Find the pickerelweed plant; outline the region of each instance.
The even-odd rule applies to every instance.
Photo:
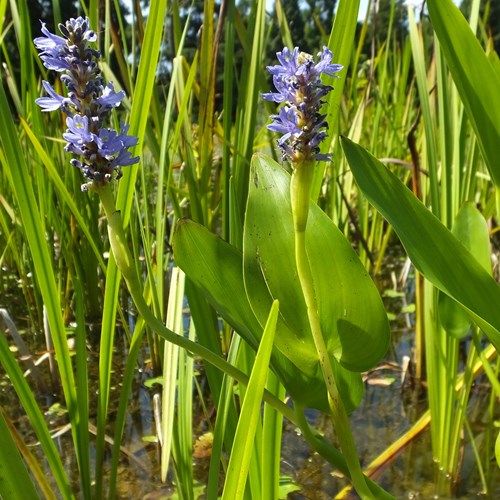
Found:
[[[300,427],[310,443],[350,478],[363,498],[386,497],[386,493],[362,474],[347,416],[362,401],[363,385],[360,373],[374,366],[386,352],[389,340],[388,321],[377,290],[347,240],[327,216],[310,201],[312,171],[315,160],[328,161],[331,155],[320,153],[320,144],[326,136],[324,116],[320,114],[322,99],[333,88],[320,82],[321,74],[332,76],[342,67],[331,63],[332,53],[325,47],[317,64],[309,54],[287,49],[278,54],[282,65],[271,67],[277,92],[264,95],[266,99],[285,103],[270,128],[285,135],[278,141],[293,169],[291,180],[280,165],[261,155],[254,157],[243,235],[243,253],[219,239],[202,226],[185,220],[177,225],[173,243],[176,262],[193,282],[205,291],[207,298],[221,315],[252,348],[259,349],[264,332],[273,330],[274,344],[270,353],[270,366],[293,399],[293,410],[268,391],[263,393],[263,399]],[[98,66],[99,52],[90,45],[96,41],[96,35],[89,27],[89,20],[79,17],[59,26],[63,37],[50,33],[42,23],[43,36],[34,40],[45,66],[60,73],[68,92],[66,97],[58,94],[48,82],[42,82],[47,95],[36,100],[44,111],[60,110],[66,114],[65,150],[75,155],[70,164],[81,170],[86,181],[81,189],[99,195],[108,223],[108,232],[112,253],[142,319],[159,336],[201,357],[244,385],[248,384],[248,377],[216,353],[168,329],[152,311],[144,298],[144,290],[126,238],[120,212],[115,208],[114,185],[120,177],[120,168],[139,162],[128,149],[137,144],[137,138],[127,135],[128,127],[122,123],[120,131],[105,127],[110,115],[125,97],[123,91],[116,92],[112,83],[105,83]],[[331,414],[343,454],[311,431],[304,412],[307,407],[318,408]],[[116,480],[117,458],[114,454],[110,490]],[[100,495],[101,481],[97,480],[96,495]],[[228,475],[228,483],[241,472]],[[127,370],[134,368],[133,356]],[[224,496],[231,498],[229,487]],[[119,430],[114,439],[119,444]],[[240,477],[237,488],[243,484]]]
[[[324,103],[323,98],[334,88],[321,82],[321,74],[332,76],[343,68],[340,64],[332,64],[332,52],[326,47],[318,54],[319,62],[315,62],[313,57],[309,54],[302,52],[296,46],[292,51],[286,47],[276,55],[281,64],[267,68],[273,76],[273,82],[277,92],[263,94],[264,99],[283,104],[278,114],[271,117],[273,121],[267,128],[283,135],[278,140],[278,146],[283,150],[283,159],[291,163],[292,169],[290,191],[295,240],[295,251],[296,267],[306,306],[310,329],[327,389],[329,406],[335,430],[348,464],[354,486],[362,498],[370,498],[371,494],[362,473],[349,423],[348,415],[341,397],[323,333],[319,314],[314,281],[306,246],[306,232],[315,160],[330,161],[332,155],[320,153],[320,143],[327,137],[325,115],[320,114],[320,109]]]
[[[113,108],[117,107],[124,97],[124,91],[116,92],[112,83],[105,84],[98,66],[99,51],[90,46],[96,39],[95,32],[90,29],[88,18],[79,17],[59,26],[63,37],[50,33],[42,22],[42,32],[45,36],[34,39],[35,45],[40,51],[40,57],[47,68],[62,73],[61,78],[68,88],[68,97],[60,96],[49,83],[44,81],[43,86],[48,96],[38,98],[36,102],[45,111],[62,110],[67,116],[67,129],[63,136],[67,142],[65,150],[79,157],[71,159],[71,164],[81,170],[87,182],[82,185],[82,191],[98,194],[108,221],[108,232],[111,250],[118,268],[125,279],[129,292],[142,319],[155,333],[167,341],[201,357],[242,384],[248,384],[249,378],[214,352],[166,328],[162,321],[155,316],[143,296],[144,290],[125,234],[120,211],[116,210],[113,188],[121,176],[120,167],[132,165],[140,160],[127,150],[137,143],[137,138],[127,134],[129,127],[121,123],[121,132],[103,126]],[[117,477],[119,445],[123,428],[123,419],[116,429],[109,488],[111,497],[114,497]],[[124,378],[129,380],[135,368],[136,353],[142,337],[142,332],[138,332],[133,338]],[[267,391],[262,397],[293,420],[288,407]],[[102,474],[97,460],[95,496],[99,499],[102,495]]]
[[[362,398],[363,384],[360,373],[376,365],[387,350],[389,339],[388,321],[379,294],[351,246],[333,222],[311,200],[311,184],[315,161],[329,161],[331,155],[320,153],[320,144],[326,136],[325,118],[320,111],[324,98],[333,87],[321,83],[321,75],[333,76],[343,67],[332,63],[332,52],[326,48],[320,53],[318,62],[309,54],[286,48],[277,54],[281,65],[270,67],[277,92],[264,94],[263,98],[284,104],[268,128],[284,135],[277,141],[285,160],[291,163],[293,172],[291,178],[281,165],[266,156],[257,153],[252,161],[243,233],[243,251],[218,238],[200,225],[184,219],[178,222],[173,240],[175,260],[190,279],[204,290],[208,299],[225,320],[255,349],[259,345],[273,301],[280,302],[270,366],[292,398],[295,417],[304,434],[318,451],[323,447],[309,428],[304,412],[306,408],[317,408],[330,414],[343,452],[329,455],[329,460],[350,477],[359,494],[364,498],[385,498],[387,494],[362,474],[347,415],[358,406]]]

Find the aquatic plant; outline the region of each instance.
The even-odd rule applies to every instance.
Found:
[[[176,261],[190,279],[203,288],[216,309],[251,345],[259,345],[272,302],[278,300],[280,313],[276,323],[275,344],[271,358],[271,367],[292,397],[297,421],[304,423],[305,407],[320,408],[330,413],[350,476],[358,493],[367,499],[376,492],[381,498],[388,495],[362,475],[347,415],[360,403],[363,388],[359,372],[375,365],[387,351],[389,338],[387,318],[377,291],[351,247],[333,223],[311,204],[311,190],[315,160],[329,161],[331,155],[319,153],[319,145],[326,137],[324,116],[320,112],[323,99],[332,88],[319,80],[322,74],[331,76],[343,67],[332,63],[332,52],[325,46],[316,63],[310,54],[285,48],[277,54],[281,65],[269,67],[277,92],[263,94],[265,99],[284,104],[268,128],[284,134],[277,142],[293,169],[291,177],[271,159],[263,155],[254,155],[243,234],[243,255],[196,224],[179,220],[173,242]],[[234,494],[229,476],[227,498]],[[220,270],[215,284],[212,276],[214,270]]]
[[[127,19],[124,12],[78,1],[83,17],[63,23],[60,37],[43,25],[35,43],[43,58],[36,57],[27,0],[6,3],[2,35],[2,84],[0,88],[0,299],[9,298],[11,277],[21,284],[32,329],[41,330],[45,317],[54,343],[53,375],[62,382],[52,390],[71,427],[61,457],[31,374],[23,373],[24,357],[15,352],[8,333],[0,336],[0,361],[9,378],[4,391],[17,391],[15,412],[0,408],[1,463],[0,497],[30,496],[99,498],[120,496],[129,484],[117,478],[134,380],[162,375],[161,480],[173,479],[178,497],[192,499],[198,492],[193,469],[193,409],[198,401],[205,403],[202,419],[213,429],[209,476],[203,487],[206,498],[216,498],[225,479],[224,497],[277,498],[284,495],[282,439],[283,418],[341,474],[328,478],[334,490],[352,481],[365,497],[386,494],[361,475],[356,451],[349,443],[350,429],[333,397],[335,383],[346,414],[358,409],[354,421],[380,418],[361,404],[364,385],[360,373],[376,365],[387,348],[387,318],[368,273],[379,274],[395,228],[415,264],[440,291],[428,285],[417,299],[417,313],[426,318],[428,395],[432,418],[419,419],[420,430],[430,419],[434,456],[444,471],[434,487],[442,494],[455,471],[463,427],[470,432],[470,444],[485,436],[483,448],[474,449],[484,491],[494,491],[496,476],[491,460],[494,425],[481,426],[480,434],[470,431],[467,399],[474,378],[483,365],[493,388],[487,417],[493,421],[498,382],[489,363],[495,353],[491,344],[484,349],[478,324],[498,347],[498,288],[488,274],[488,233],[474,200],[488,219],[495,211],[493,182],[499,179],[496,165],[498,76],[471,31],[449,1],[428,0],[429,13],[441,45],[431,43],[432,33],[409,18],[410,37],[399,47],[389,29],[386,42],[370,56],[364,50],[368,21],[357,30],[359,1],[339,0],[332,30],[316,17],[323,47],[317,58],[297,50],[279,1],[275,2],[280,35],[278,65],[271,67],[278,87],[261,98],[270,4],[262,0],[250,1],[248,18],[229,0],[217,16],[213,2],[204,2],[204,22],[194,55],[188,46],[194,16],[184,18],[184,9],[167,9],[167,0],[152,0],[144,20],[138,1]],[[40,444],[43,466],[13,430],[18,408],[22,406]],[[312,427],[310,407],[329,414],[340,437],[340,452],[327,438],[329,421],[320,417],[327,434]],[[460,337],[474,323],[466,370],[459,375],[456,361]],[[120,379],[119,410],[109,418],[112,372]],[[120,337],[127,364],[117,373],[115,326]],[[404,188],[412,179],[417,194],[442,224]],[[105,437],[112,427],[114,443],[108,463]],[[380,456],[384,467],[404,438]],[[292,168],[289,177],[282,165],[255,151],[265,151]],[[355,143],[361,143],[390,167],[384,167]],[[90,369],[99,349],[99,380]],[[381,481],[400,495],[403,485],[387,483],[388,473]],[[487,272],[475,265],[469,255],[479,255]],[[53,2],[55,25],[60,21],[59,2]],[[20,68],[13,64],[13,46],[19,49]],[[358,439],[359,454],[374,451]],[[186,326],[186,296],[190,307],[189,330]],[[95,439],[89,432],[89,421],[98,427]],[[75,338],[75,350],[68,349],[68,334]],[[97,399],[97,417],[88,416]],[[169,78],[157,78],[167,66]],[[137,305],[130,307],[126,289]],[[154,480],[144,488],[160,488]],[[71,461],[79,470],[67,472]],[[274,149],[275,132],[282,135]]]
[[[49,82],[43,80],[42,85],[49,97],[38,97],[35,102],[46,112],[61,110],[67,115],[66,124],[68,128],[63,136],[67,142],[65,150],[81,157],[70,160],[72,165],[80,169],[88,182],[82,185],[82,190],[86,191],[94,185],[104,185],[121,177],[120,167],[139,163],[139,157],[132,157],[129,148],[135,146],[138,141],[137,137],[127,135],[129,127],[121,123],[121,131],[104,127],[105,122],[109,120],[111,111],[119,106],[125,95],[124,91],[116,92],[112,82],[105,83],[98,64],[101,53],[89,44],[97,40],[96,33],[89,28],[90,19],[78,17],[58,26],[63,37],[50,33],[43,21],[41,30],[44,36],[35,38],[34,43],[46,68],[61,73],[60,79],[68,90],[67,98],[57,94]]]

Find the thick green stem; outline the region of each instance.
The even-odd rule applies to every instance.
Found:
[[[175,333],[166,327],[153,313],[146,302],[142,294],[142,288],[124,232],[120,212],[115,209],[114,197],[110,186],[100,187],[97,191],[100,197],[108,222],[108,232],[111,249],[118,267],[124,278],[132,298],[139,313],[147,325],[161,337],[170,342],[199,356],[236,380],[246,386],[248,382],[248,376],[236,368],[221,357],[201,345]],[[294,421],[294,414],[293,410],[273,395],[266,391],[263,399],[292,421]]]
[[[306,250],[306,230],[310,199],[313,171],[311,163],[304,163],[297,166],[292,176],[291,183],[291,201],[294,224],[296,261],[297,271],[307,307],[307,313],[313,339],[328,393],[328,398],[332,416],[333,425],[348,467],[354,487],[362,498],[373,498],[373,494],[370,490],[365,480],[359,461],[346,410],[340,396],[334,376],[332,365],[322,333],[311,269]]]

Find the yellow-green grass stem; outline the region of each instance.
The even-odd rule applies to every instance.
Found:
[[[317,352],[320,365],[328,392],[328,399],[331,412],[333,425],[348,467],[354,487],[362,498],[374,498],[365,480],[359,461],[347,413],[340,396],[334,376],[331,362],[321,330],[311,269],[306,250],[306,229],[309,209],[311,189],[313,177],[313,162],[303,162],[295,166],[291,181],[291,201],[294,226],[296,263],[297,271],[307,308],[307,313],[313,339]]]

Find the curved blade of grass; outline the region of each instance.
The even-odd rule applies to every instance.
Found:
[[[2,464],[0,468],[0,498],[22,498],[28,500],[40,498],[26,467],[22,460],[16,445],[10,433],[1,410],[0,412],[0,442],[3,444],[0,447],[0,464]]]
[[[10,111],[3,85],[0,85],[0,139],[5,155],[6,162],[3,167],[10,171],[12,182],[12,189],[16,198],[24,229],[31,253],[38,283],[45,307],[55,347],[65,400],[68,409],[72,430],[73,439],[82,477],[82,487],[90,492],[90,477],[87,465],[88,449],[85,453],[85,435],[89,431],[80,418],[77,402],[73,370],[66,337],[65,327],[62,319],[58,291],[43,227],[41,222],[30,176]]]
[[[24,377],[22,372],[8,345],[4,335],[0,334],[0,357],[1,363],[7,374],[14,388],[36,434],[55,480],[64,498],[65,497],[72,498],[72,493],[68,478],[66,474],[58,452],[48,430],[44,417],[39,408],[29,385]],[[0,448],[3,448],[5,441],[2,439]]]
[[[382,164],[364,149],[346,138],[342,138],[342,145],[352,171],[360,188],[368,199],[382,214],[394,228],[416,268],[435,286],[464,306],[495,347],[500,353],[500,287],[481,265],[443,224]]]
[[[0,412],[3,413],[3,418],[17,449],[21,455],[31,475],[29,477],[34,479],[34,481],[39,490],[46,500],[53,500],[57,499],[54,489],[52,481],[48,482],[51,478],[47,475],[46,471],[42,470],[42,466],[32,452],[29,445],[25,443],[25,442],[13,423],[8,417],[3,409],[1,407]],[[12,477],[16,478],[16,474]],[[24,483],[20,482],[21,486]],[[37,496],[33,498],[40,498]]]
[[[428,0],[427,4],[432,24],[439,40],[454,81],[464,105],[467,114],[475,130],[480,147],[489,170],[496,186],[500,187],[500,165],[498,161],[498,139],[500,135],[500,122],[498,118],[498,111],[500,107],[500,75],[484,51],[463,15],[451,0]]]
[[[141,48],[141,54],[136,85],[135,84],[130,121],[130,135],[138,136],[139,142],[132,152],[133,156],[141,154],[145,137],[146,124],[148,119],[150,106],[152,98],[156,71],[160,50],[167,4],[167,0],[151,0],[150,7],[143,44]],[[139,164],[125,168],[123,177],[120,181],[117,200],[117,206],[122,212],[122,218],[124,226],[128,225],[133,196]]]
[[[260,417],[260,409],[270,361],[279,309],[278,301],[274,301],[263,334],[249,381],[243,403],[230,458],[222,500],[238,500],[243,498],[252,451],[254,447],[254,439],[258,421]]]

